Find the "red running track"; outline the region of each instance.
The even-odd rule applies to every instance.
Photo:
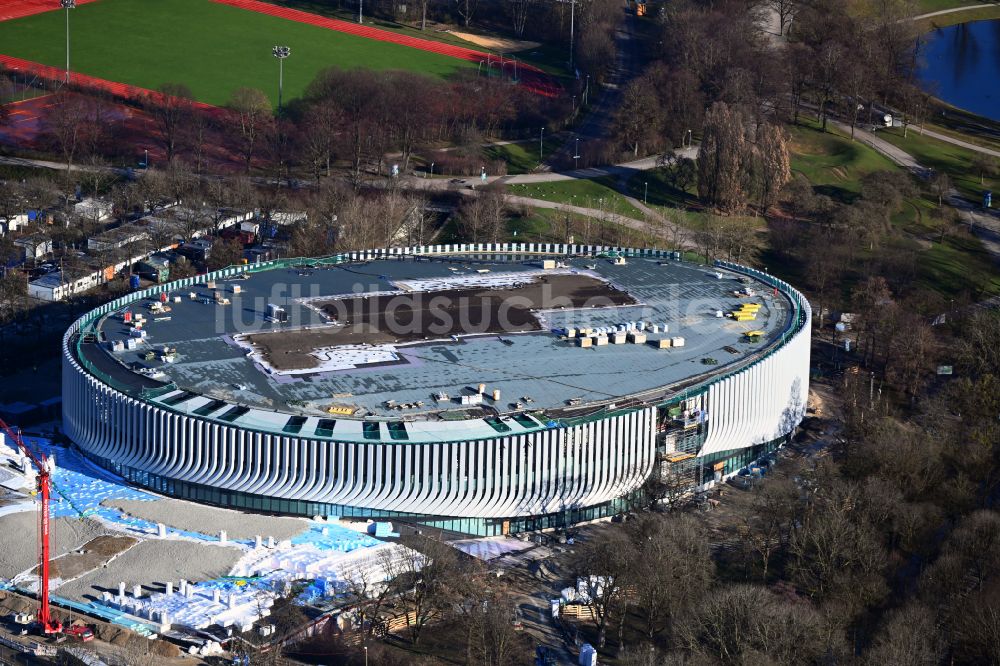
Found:
[[[123,99],[139,101],[149,98],[156,100],[167,98],[161,93],[136,86],[107,80],[75,72],[71,72],[71,84],[75,86],[103,90]],[[24,72],[52,81],[61,81],[65,79],[65,70],[35,62],[0,54],[0,65],[10,70]],[[218,110],[215,106],[196,101],[191,103],[197,108],[208,110]]]
[[[0,21],[4,21],[60,9],[59,0],[0,0]],[[94,1],[95,0],[77,0],[78,5]]]
[[[410,36],[341,20],[329,18],[298,10],[271,4],[257,0],[211,0],[214,2],[289,20],[312,25],[365,38],[391,43],[477,63],[484,61],[497,62],[497,56],[481,51]],[[523,84],[533,92],[546,96],[553,97],[559,94],[562,88],[550,75],[535,67],[517,62],[518,77]]]

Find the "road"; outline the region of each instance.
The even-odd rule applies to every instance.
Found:
[[[577,124],[571,137],[559,149],[549,156],[541,170],[549,170],[560,164],[567,164],[572,160],[578,143],[573,139],[578,136],[581,143],[605,138],[611,134],[612,124],[621,103],[621,96],[624,88],[639,72],[638,44],[635,35],[634,25],[636,18],[622,2],[624,17],[615,33],[615,61],[608,73],[604,84],[599,87],[591,80],[592,88],[588,94],[593,95],[598,92],[597,101],[589,109]]]

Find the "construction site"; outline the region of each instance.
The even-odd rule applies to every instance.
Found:
[[[359,579],[373,591],[404,561],[419,563],[419,554],[401,544],[390,523],[342,523],[335,518],[310,520],[241,514],[156,496],[134,488],[45,436],[26,435],[3,424],[0,440],[0,532],[21,537],[0,539],[0,612],[4,625],[0,642],[6,649],[38,657],[55,657],[59,649],[97,640],[119,648],[139,638],[151,661],[185,654],[201,658],[228,653],[234,635],[261,647],[268,646],[278,627],[283,640],[317,622],[349,630],[351,605],[356,604]],[[289,606],[295,606],[295,625],[281,624]]]

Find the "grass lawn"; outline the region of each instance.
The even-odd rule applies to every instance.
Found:
[[[507,174],[522,174],[531,172],[539,166],[539,141],[534,140],[521,143],[516,143],[490,146],[483,149],[483,154],[486,159],[493,160],[502,160],[507,162]],[[556,151],[563,143],[563,138],[557,135],[543,137],[544,154],[549,155]]]
[[[800,124],[791,128],[790,135],[791,168],[793,172],[802,174],[814,185],[817,191],[844,202],[851,202],[860,192],[862,178],[872,172],[897,169],[896,165],[873,149],[838,133],[830,129],[826,133],[820,130],[818,124],[810,120],[801,120]]]
[[[905,201],[903,209],[893,217],[892,222],[898,233],[887,241],[894,251],[913,253],[915,257],[915,282],[922,288],[934,290],[946,298],[981,289],[988,293],[1000,293],[1000,274],[993,259],[978,240],[963,228],[955,229],[941,237],[938,223],[933,216],[937,201],[919,196]],[[872,149],[849,138],[833,132],[822,133],[813,125],[793,127],[791,134],[792,168],[807,177],[817,190],[849,203],[860,193],[860,181],[863,176],[874,171],[899,169]],[[957,169],[962,157],[949,155],[951,145],[924,137],[917,138],[913,130],[905,141],[900,130],[880,131],[880,135],[914,154],[921,163],[935,166],[931,162]],[[765,253],[764,260],[775,264],[776,269],[795,281],[804,281],[800,266],[787,266]],[[844,299],[863,275],[852,272],[844,280]],[[971,159],[971,152],[955,148],[965,154],[965,159]],[[888,248],[876,248],[874,252],[883,252]]]
[[[932,216],[938,204],[935,200],[920,197],[905,201],[905,208],[892,218],[892,224],[904,234],[896,241],[897,245],[916,253],[918,261],[915,279],[921,288],[936,291],[944,296],[949,297],[981,287],[988,294],[1000,294],[1000,275],[995,262],[976,237],[963,225],[942,234],[938,221]]]
[[[976,4],[975,0],[917,0],[917,13],[920,14],[966,6]]]
[[[600,209],[636,219],[643,219],[643,214],[618,192],[611,187],[611,180],[606,178],[584,179],[533,184],[514,184],[509,186],[510,194],[540,199],[587,208]]]
[[[618,224],[554,209],[529,208],[524,216],[516,216],[509,220],[507,241],[518,242],[564,242],[570,235],[575,242],[614,245],[661,247],[663,243],[650,235]]]
[[[637,173],[630,178],[627,184],[627,190],[630,196],[655,208],[691,208],[700,209],[702,205],[694,191],[694,186],[689,187],[689,191],[681,191],[667,182],[664,170],[658,168]]]
[[[200,101],[223,105],[237,87],[261,88],[276,103],[279,66],[270,52],[274,44],[290,45],[293,54],[284,62],[284,96],[287,101],[299,96],[320,69],[333,65],[343,68],[406,69],[444,77],[472,64],[454,58],[332,31],[202,0],[100,0],[71,10],[71,70],[103,78],[153,89],[165,83],[185,83]],[[65,12],[55,11],[0,23],[0,52],[58,67],[65,64]]]
[[[910,128],[904,139],[902,128],[894,128],[878,132],[881,137],[911,154],[922,165],[948,174],[954,185],[963,196],[975,202],[981,201],[982,190],[991,190],[995,192],[1000,188],[1000,178],[987,178],[983,184],[980,183],[979,174],[972,169],[974,155],[973,151],[926,136],[921,136],[916,128]]]

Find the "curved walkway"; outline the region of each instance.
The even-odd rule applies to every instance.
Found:
[[[993,210],[984,210],[977,208],[975,204],[965,199],[953,188],[948,194],[946,200],[949,205],[955,208],[980,240],[983,246],[996,262],[1000,263],[1000,217]],[[855,128],[856,138],[886,157],[896,164],[911,171],[920,177],[927,177],[933,171],[920,164],[913,156],[891,143],[863,129]],[[841,131],[850,134],[850,128],[846,123],[830,119],[831,124]]]
[[[911,17],[905,20],[916,21],[931,18],[938,16],[989,7],[1000,7],[1000,3],[994,2],[989,3],[981,3],[974,5],[965,6],[939,10]]]
[[[976,144],[928,129],[917,130],[919,134],[931,137],[938,140],[955,145],[968,150],[1000,158],[1000,151]]]

